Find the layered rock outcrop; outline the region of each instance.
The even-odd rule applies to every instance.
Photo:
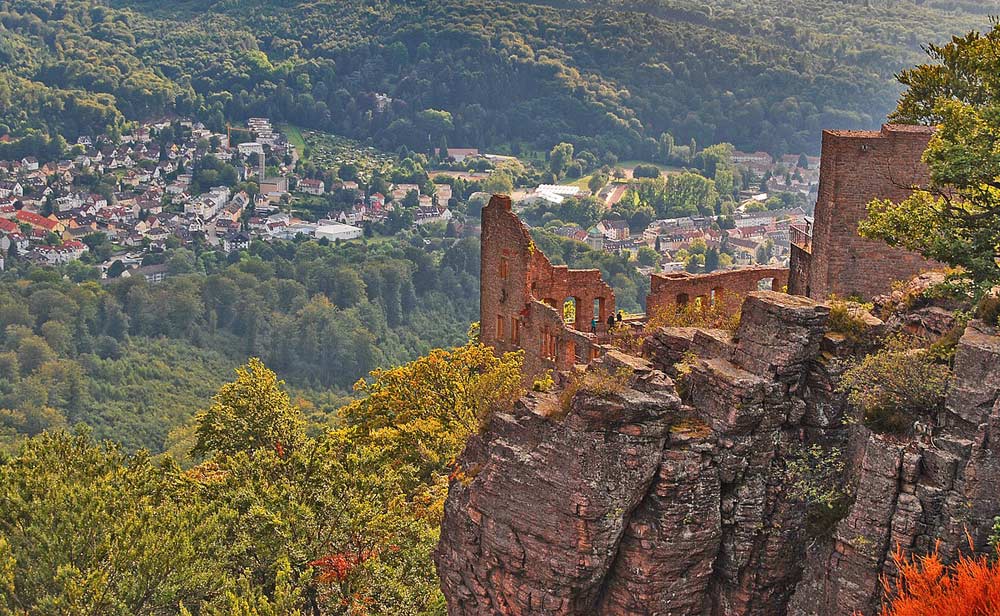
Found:
[[[1000,385],[1000,338],[995,330],[973,321],[959,342],[954,381],[943,409],[906,438],[874,434],[859,422],[836,389],[842,358],[858,353],[862,346],[827,332],[828,307],[804,298],[763,291],[746,300],[737,332],[665,329],[646,340],[643,360],[612,352],[589,367],[590,377],[566,405],[553,394],[530,394],[471,440],[458,463],[462,471],[450,488],[436,561],[452,616],[496,614],[803,615],[872,613],[880,598],[879,576],[892,572],[891,547],[927,552],[939,540],[944,555],[967,543],[966,531],[981,549],[1000,505]],[[842,448],[847,461],[839,481],[853,499],[826,531],[818,531],[807,506],[793,489],[789,466],[800,452],[813,445]]]

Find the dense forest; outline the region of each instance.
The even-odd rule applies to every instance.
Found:
[[[471,433],[520,393],[520,355],[495,357],[491,349],[470,343],[451,350],[436,350],[413,363],[374,374],[359,399],[337,412],[337,427],[317,432],[277,378],[258,359],[241,366],[234,381],[223,385],[197,416],[189,449],[199,464],[185,470],[168,457],[157,461],[144,451],[131,455],[111,442],[98,443],[87,431],[50,430],[20,443],[14,456],[0,452],[0,615],[54,614],[256,616],[402,614],[443,616],[445,611],[432,560],[449,479],[457,476],[452,463]]]
[[[19,138],[32,128],[73,139],[130,121],[173,112],[196,115],[220,130],[225,121],[260,115],[365,139],[393,149],[402,145],[423,151],[444,141],[454,146],[545,150],[562,140],[601,157],[654,158],[661,135],[667,132],[680,144],[732,143],[739,149],[765,149],[774,154],[816,150],[821,127],[872,127],[885,117],[899,92],[892,75],[920,58],[919,43],[988,25],[987,13],[1000,9],[998,2],[820,1],[655,0],[502,2],[352,0],[303,2],[244,0],[154,2],[147,0],[1,0],[0,11],[0,121]]]
[[[463,342],[469,324],[478,318],[478,242],[468,238],[434,249],[389,242],[336,246],[310,242],[254,243],[249,252],[234,255],[233,263],[212,267],[185,250],[176,250],[167,264],[173,276],[154,286],[140,277],[100,284],[87,280],[77,283],[62,277],[82,269],[11,271],[0,288],[0,410],[0,434],[8,440],[51,428],[87,424],[97,437],[114,439],[130,449],[141,447],[157,452],[172,448],[190,436],[187,421],[221,383],[229,369],[251,356],[262,358],[288,380],[318,424],[347,398],[353,384],[376,368],[396,365],[428,353],[431,349]]]
[[[189,446],[191,416],[221,383],[229,369],[250,357],[261,357],[287,381],[312,421],[321,426],[338,406],[349,399],[352,385],[371,371],[409,361],[436,348],[462,343],[470,323],[478,319],[479,245],[474,238],[444,240],[426,247],[392,239],[339,245],[309,241],[256,242],[228,262],[216,263],[208,251],[200,257],[185,249],[172,250],[166,264],[172,276],[160,284],[149,284],[142,277],[96,282],[96,270],[73,263],[58,269],[16,267],[0,279],[0,410],[0,444],[47,429],[87,424],[99,438],[110,438],[132,449],[141,447],[157,452]],[[649,285],[627,258],[589,249],[586,245],[537,230],[537,240],[553,261],[577,267],[596,267],[615,286],[621,308],[635,312],[642,306]]]

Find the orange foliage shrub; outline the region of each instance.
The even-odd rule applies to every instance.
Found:
[[[949,566],[942,563],[936,551],[926,556],[906,557],[898,547],[893,558],[900,572],[894,583],[888,579],[883,581],[889,599],[881,612],[881,616],[989,616],[1000,615],[1000,564],[982,555],[973,557],[961,555],[957,563]]]
[[[336,553],[312,561],[307,564],[319,570],[318,581],[325,583],[337,583],[344,582],[350,575],[354,568],[377,555],[375,550],[364,550],[357,554],[346,553]]]

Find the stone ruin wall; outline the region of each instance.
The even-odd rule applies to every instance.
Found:
[[[770,289],[823,300],[833,294],[869,298],[888,290],[891,283],[940,266],[913,253],[858,236],[857,225],[867,214],[866,205],[876,197],[901,201],[911,194],[913,187],[926,184],[929,172],[920,159],[934,131],[930,127],[887,125],[879,131],[824,131],[820,187],[812,232],[806,244],[792,244],[790,269],[761,267],[694,275],[684,272],[652,275],[646,306],[647,315],[653,315],[673,305],[699,301],[702,306],[721,306],[728,314],[738,311],[743,297],[759,288],[761,282],[771,278]],[[585,364],[607,352],[610,339],[606,318],[615,313],[615,295],[598,270],[572,270],[564,266],[554,266],[534,245],[527,229],[513,213],[509,196],[494,195],[483,211],[481,271],[481,340],[501,352],[525,350],[524,370],[529,377],[548,370],[565,371],[578,364]],[[563,302],[573,299],[577,315],[573,323],[563,322]]]
[[[893,281],[908,279],[919,272],[940,267],[914,253],[890,246],[880,241],[863,238],[857,233],[858,222],[867,217],[867,204],[874,199],[888,199],[898,202],[907,198],[915,187],[926,186],[930,173],[921,158],[933,133],[932,127],[888,124],[879,131],[823,131],[820,183],[810,247],[792,244],[790,293],[823,301],[832,294],[843,297],[858,296],[866,299],[887,291]]]
[[[615,298],[613,289],[602,280],[599,270],[572,270],[564,266],[553,266],[546,256],[536,248],[526,228],[511,210],[511,202],[508,196],[494,195],[482,212],[482,227],[480,323],[480,340],[500,352],[525,350],[524,369],[526,375],[537,375],[547,370],[567,371],[577,364],[585,364],[602,353],[597,346],[607,337],[607,316],[615,313]],[[563,303],[570,298],[575,301],[576,323],[568,324],[563,321]],[[599,320],[595,331],[591,331],[592,318]]]
[[[483,343],[501,352],[525,351],[524,370],[529,377],[548,371],[564,372],[576,365],[584,365],[608,351],[611,340],[607,319],[616,313],[614,290],[601,278],[600,270],[576,270],[554,265],[535,246],[527,229],[512,211],[509,197],[495,194],[483,211],[481,265],[480,336]],[[771,290],[783,290],[788,284],[788,269],[763,267],[695,275],[687,273],[652,274],[651,292],[647,298],[647,314],[653,314],[672,305],[701,300],[702,307],[721,305],[726,312],[738,312],[743,297],[758,289],[761,281],[771,280]],[[575,303],[575,321],[567,324],[563,319],[563,305],[568,299]]]
[[[754,267],[750,268],[697,275],[684,272],[651,275],[651,290],[646,301],[646,315],[654,315],[671,306],[684,305],[699,300],[702,306],[719,306],[726,312],[738,311],[743,298],[752,292],[759,290],[783,291],[788,285],[789,270],[785,268]],[[768,289],[760,289],[760,285],[769,281]]]

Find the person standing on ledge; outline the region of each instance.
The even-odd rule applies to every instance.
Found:
[[[615,316],[613,313],[608,316],[607,323],[609,333],[614,327],[615,325]]]
[[[591,331],[592,333],[596,333],[597,329],[597,325],[598,321],[596,317],[591,319]]]

